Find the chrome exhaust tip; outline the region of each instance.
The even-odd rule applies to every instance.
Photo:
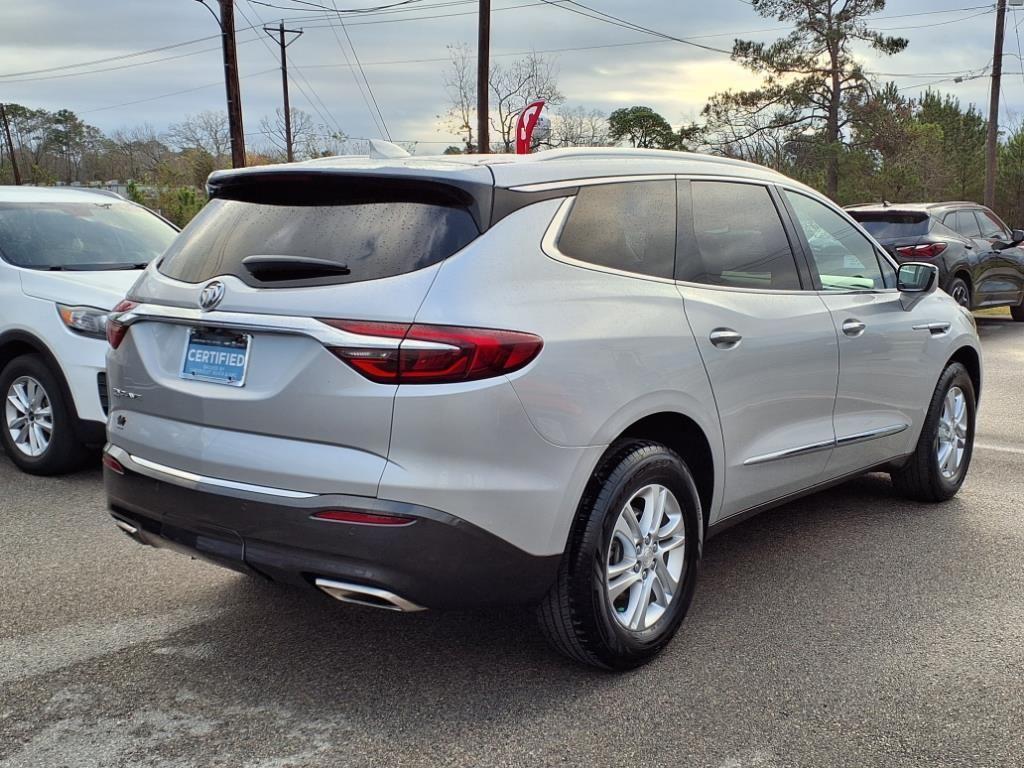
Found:
[[[137,536],[138,532],[138,528],[121,519],[115,517],[111,517],[117,527],[127,534],[133,537]]]
[[[331,597],[343,602],[394,611],[405,612],[414,612],[426,609],[387,590],[362,585],[321,578],[316,578],[315,585]]]

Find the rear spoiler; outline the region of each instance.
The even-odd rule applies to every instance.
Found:
[[[479,180],[400,168],[360,169],[283,167],[267,166],[233,171],[221,171],[211,174],[207,182],[207,193],[210,199],[218,198],[270,205],[333,205],[401,201],[464,208],[470,212],[482,232],[489,228],[494,190],[493,178],[488,168]]]

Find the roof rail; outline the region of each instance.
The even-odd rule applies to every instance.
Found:
[[[580,147],[576,148],[564,148],[545,150],[528,156],[535,161],[548,161],[570,159],[599,159],[632,158],[679,160],[727,164],[736,166],[764,169],[765,167],[747,161],[721,156],[699,153],[670,150],[648,149],[625,147]]]

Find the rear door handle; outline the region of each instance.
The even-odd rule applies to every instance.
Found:
[[[732,349],[739,345],[742,339],[742,335],[732,329],[724,328],[717,328],[710,333],[709,338],[712,344],[716,347],[722,349]]]
[[[865,323],[855,319],[848,319],[842,323],[842,330],[844,334],[850,337],[856,337],[861,335],[866,328]]]

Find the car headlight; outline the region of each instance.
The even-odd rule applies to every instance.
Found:
[[[95,338],[105,339],[105,333],[108,311],[92,307],[82,306],[70,306],[57,304],[57,309],[62,320],[69,329],[80,334]]]

